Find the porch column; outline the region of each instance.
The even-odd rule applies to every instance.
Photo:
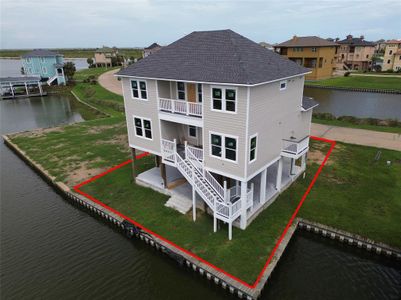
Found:
[[[302,170],[305,170],[306,168],[306,157],[307,153],[304,153],[301,158],[301,166]]]
[[[267,172],[267,168],[263,170],[261,174],[260,192],[260,203],[263,204],[265,203],[266,199],[266,188]]]
[[[10,89],[12,96],[12,97],[16,96],[14,94],[14,91],[12,83],[11,82],[9,83]]]
[[[168,188],[167,183],[166,167],[165,163],[160,163],[160,172],[163,182],[164,188]]]
[[[294,174],[295,164],[295,159],[293,158],[291,158],[290,169],[290,175],[294,175],[295,173]]]
[[[231,220],[228,224],[228,230],[229,240],[232,240],[232,224]]]
[[[132,178],[135,183],[136,177],[136,171],[135,167],[136,157],[136,150],[135,148],[131,148],[131,152],[132,162],[131,167],[132,165]]]
[[[247,182],[245,181],[241,181],[241,209],[240,224],[240,228],[244,230],[246,228],[247,220],[247,211],[246,207],[247,197]]]
[[[38,84],[39,92],[40,90],[40,95],[43,95],[43,92],[42,87],[40,82],[36,83]]]
[[[24,84],[25,86],[26,94],[29,95],[29,92],[26,81]]]
[[[196,221],[196,192],[194,186],[192,186],[192,194],[193,210],[193,221]]]
[[[281,189],[282,173],[283,164],[282,159],[284,158],[280,157],[277,171],[276,182],[276,188],[279,192]]]

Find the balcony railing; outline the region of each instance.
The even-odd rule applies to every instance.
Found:
[[[180,100],[169,99],[165,98],[159,98],[159,109],[160,111],[189,116],[200,117],[202,117],[202,103],[198,103]]]
[[[308,136],[299,141],[293,140],[283,140],[283,144],[282,153],[284,155],[296,156],[302,153],[303,153],[303,151],[309,147],[309,136]]]

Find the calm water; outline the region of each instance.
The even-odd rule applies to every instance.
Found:
[[[22,63],[20,59],[1,59],[0,57],[0,77],[15,76],[21,76],[21,71]],[[78,58],[76,59],[67,59],[63,60],[66,62],[70,62],[68,61],[74,62],[76,69],[79,70],[83,69],[88,68],[88,65],[85,58]]]
[[[337,117],[342,116],[353,116],[362,118],[366,118],[370,117],[380,119],[396,119],[401,120],[401,95],[390,94],[370,93],[345,91],[311,88],[305,88],[304,93],[307,96],[312,97],[320,104],[313,112],[329,112]]]

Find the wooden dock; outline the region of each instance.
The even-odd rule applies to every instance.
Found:
[[[42,90],[41,78],[37,76],[22,76],[18,77],[4,77],[0,78],[0,91],[1,99],[12,99],[22,97],[46,96],[46,93]]]

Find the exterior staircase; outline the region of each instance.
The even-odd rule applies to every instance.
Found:
[[[57,74],[47,80],[47,84],[50,86],[54,80],[57,80],[58,76]]]
[[[240,216],[242,211],[242,203],[238,188],[234,187],[230,189],[226,189],[226,184],[223,186],[214,178],[212,174],[205,169],[203,165],[203,150],[186,145],[184,151],[177,151],[177,145],[175,141],[162,140],[162,153],[164,161],[174,165],[183,175],[213,212],[214,219],[218,219],[228,223],[231,227],[232,222]],[[253,187],[247,192],[246,209],[252,205],[253,191]]]

